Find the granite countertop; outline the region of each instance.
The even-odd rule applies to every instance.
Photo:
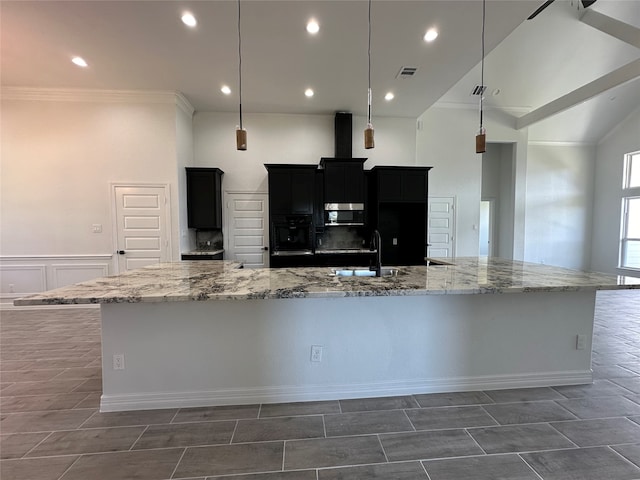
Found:
[[[453,261],[456,265],[401,266],[397,276],[379,277],[346,277],[330,276],[331,269],[326,267],[263,269],[242,269],[240,263],[229,261],[209,262],[185,261],[152,265],[125,273],[68,286],[15,300],[15,305],[88,304],[226,300],[320,297],[385,296],[446,294],[485,294],[613,289],[640,289],[640,278],[593,273],[495,258],[467,257],[441,260]]]
[[[224,253],[224,249],[216,249],[214,250],[195,250],[183,253],[183,254],[188,255],[215,255],[220,253]]]

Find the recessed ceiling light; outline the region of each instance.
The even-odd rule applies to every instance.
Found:
[[[197,25],[197,21],[195,17],[190,12],[186,12],[182,15],[181,19],[184,24],[188,26],[193,28]]]
[[[314,96],[314,92],[311,88],[307,88],[304,93],[306,97],[310,97],[309,98]]]
[[[431,42],[435,40],[438,36],[438,32],[437,30],[432,28],[427,31],[424,36],[424,41],[429,42]]]
[[[88,65],[86,61],[81,57],[77,56],[74,56],[71,61],[76,65],[82,67],[87,67]]]
[[[221,88],[221,92],[226,95],[229,95],[231,92],[231,90],[229,86],[225,85],[224,84]]]
[[[388,101],[392,101],[390,100],[394,99],[394,94],[391,92],[389,92],[385,94],[384,99]]]
[[[310,20],[307,24],[306,28],[307,32],[311,34],[315,34],[318,33],[320,28],[318,23],[314,20]]]

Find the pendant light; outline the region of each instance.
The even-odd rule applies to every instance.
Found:
[[[237,1],[238,11],[238,56],[239,64],[238,62],[239,78],[239,126],[236,127],[236,142],[237,150],[243,151],[247,150],[247,131],[243,128],[242,105],[242,59],[241,26],[241,11],[240,0]]]
[[[371,8],[372,0],[369,0],[368,5],[368,99],[367,122],[367,126],[364,132],[364,145],[365,149],[369,149],[374,148],[374,130],[371,121],[371,108],[372,100],[371,77]]]
[[[479,109],[480,123],[478,134],[476,136],[476,153],[482,153],[486,152],[486,131],[483,125],[483,104],[484,92],[486,88],[484,84],[484,68],[485,46],[485,24],[486,4],[486,0],[482,0],[482,39],[481,46],[482,50],[481,69],[481,76]]]

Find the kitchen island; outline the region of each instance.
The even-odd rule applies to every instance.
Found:
[[[640,288],[640,279],[592,273],[494,258],[456,258],[453,265],[402,266],[396,275],[384,277],[339,277],[326,268],[242,269],[234,262],[182,262],[154,265],[120,275],[86,282],[16,300],[15,305],[100,304],[102,319],[103,378],[102,411],[317,400],[439,392],[591,383],[591,344],[596,291],[602,289]],[[320,359],[311,357],[312,346],[320,346]]]

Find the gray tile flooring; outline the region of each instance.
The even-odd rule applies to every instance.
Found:
[[[94,309],[12,309],[0,311],[0,479],[5,480],[161,480],[178,479],[201,480],[376,480],[640,480],[640,291],[598,293],[593,354],[594,384],[495,391],[412,395],[390,398],[157,410],[116,413],[98,413],[101,385],[99,311]]]

